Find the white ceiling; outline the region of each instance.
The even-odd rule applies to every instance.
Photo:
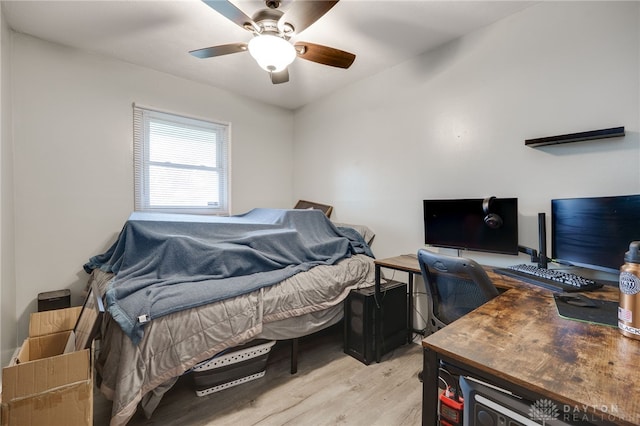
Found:
[[[263,71],[247,52],[206,59],[198,59],[187,53],[193,49],[250,40],[251,34],[225,18],[199,0],[157,0],[29,1],[1,1],[5,18],[12,30],[46,40],[121,60],[221,88],[278,106],[294,109],[318,99],[343,87],[519,11],[536,2],[520,1],[342,0],[316,22],[292,40],[312,42],[356,53],[355,63],[346,70],[298,59],[289,67],[290,79],[288,83],[273,85],[267,72]],[[234,4],[249,16],[266,5],[263,0],[231,0]],[[280,8],[285,11],[294,0],[283,0]]]

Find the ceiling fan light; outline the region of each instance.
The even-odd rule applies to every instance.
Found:
[[[248,44],[248,49],[252,57],[256,60],[260,67],[269,72],[279,72],[285,69],[288,65],[292,63],[296,56],[296,52],[294,47],[291,43],[280,37],[266,34],[268,35],[259,35],[250,40]]]

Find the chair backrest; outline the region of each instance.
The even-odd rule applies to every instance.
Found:
[[[473,310],[500,294],[485,271],[478,263],[471,259],[435,253],[421,248],[418,252],[418,258],[426,291],[430,301],[429,324],[430,331],[434,332]]]

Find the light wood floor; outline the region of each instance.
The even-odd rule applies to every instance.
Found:
[[[422,367],[422,352],[419,344],[406,344],[385,355],[381,363],[367,366],[343,352],[341,327],[333,327],[326,331],[300,340],[298,374],[290,375],[289,342],[278,342],[271,351],[265,377],[203,397],[197,397],[187,376],[183,376],[164,397],[151,419],[146,419],[139,409],[128,425],[198,426],[213,425],[315,425],[388,425],[420,425],[422,388],[417,376]],[[110,415],[111,404],[96,391],[94,407],[94,426],[107,426]]]

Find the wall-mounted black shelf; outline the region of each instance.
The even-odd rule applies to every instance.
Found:
[[[566,143],[608,138],[625,136],[625,129],[623,125],[622,127],[617,127],[569,134],[525,140],[525,146],[536,147]]]

